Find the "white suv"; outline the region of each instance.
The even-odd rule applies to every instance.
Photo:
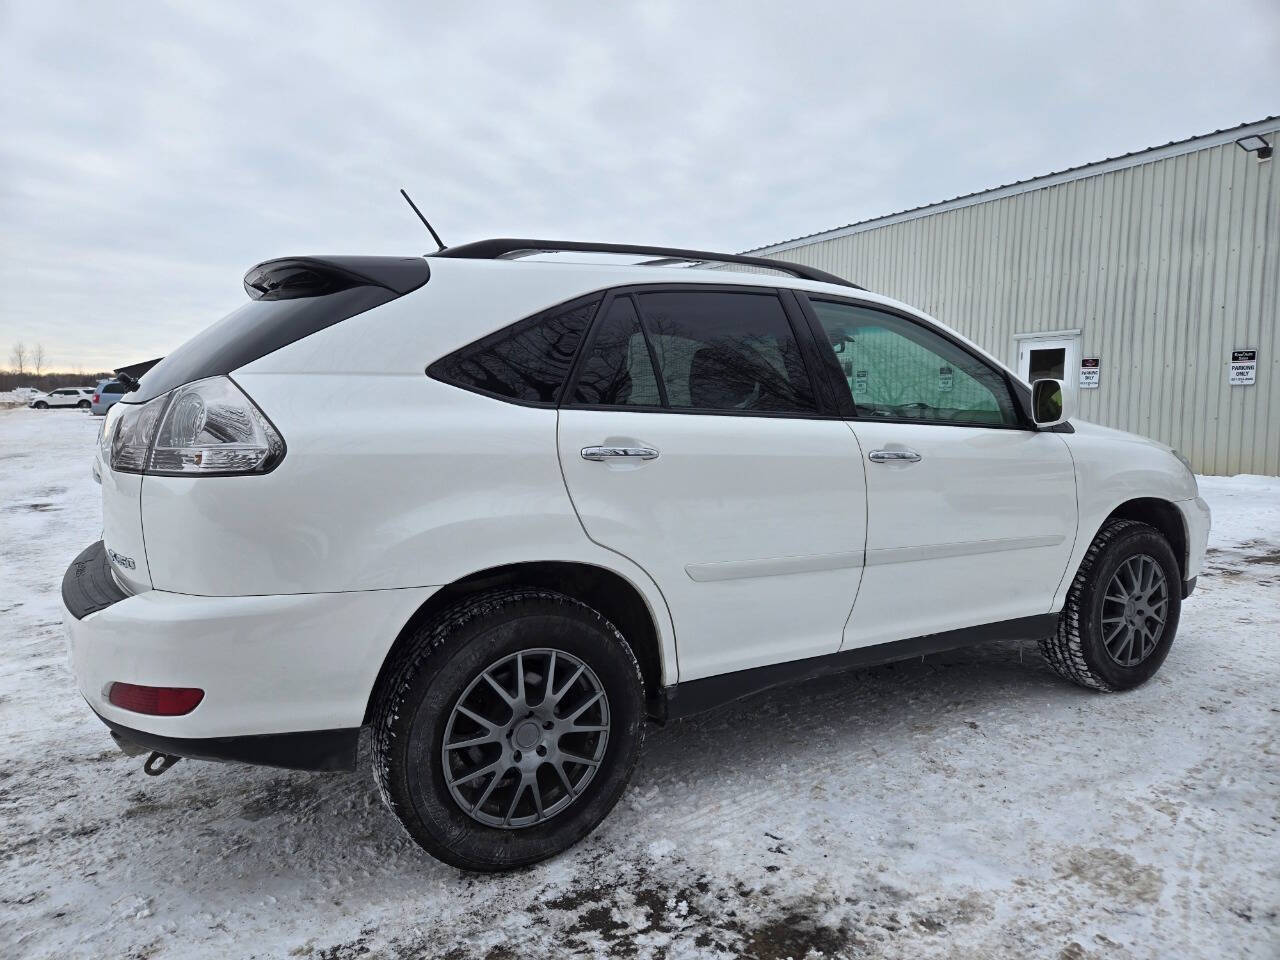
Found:
[[[464,869],[506,869],[554,855],[592,831],[619,798],[634,767],[646,719],[662,723],[787,681],[999,638],[1037,638],[1055,671],[1094,690],[1120,691],[1143,683],[1164,661],[1204,555],[1210,516],[1188,465],[1164,445],[1068,418],[1071,392],[1056,380],[1027,385],[982,350],[918,311],[808,267],[692,251],[495,239],[416,258],[300,258],[263,262],[244,278],[251,301],[170,354],[107,414],[100,450],[105,536],[74,561],[62,585],[75,674],[85,699],[128,751],[151,751],[149,773],[187,756],[317,770],[353,769],[361,728],[369,728],[377,780],[387,804],[426,851]],[[648,255],[644,265],[518,259],[523,252],[585,250]],[[705,261],[731,269],[690,269],[683,261]]]

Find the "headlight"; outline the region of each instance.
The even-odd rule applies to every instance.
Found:
[[[279,463],[286,451],[282,437],[251,400],[228,377],[215,377],[193,382],[143,404],[116,404],[127,409],[121,413],[113,433],[109,424],[103,444],[109,443],[111,468],[125,472],[165,475],[222,475],[267,473]]]

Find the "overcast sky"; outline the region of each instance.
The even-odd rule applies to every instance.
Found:
[[[741,250],[1280,112],[1280,4],[1272,0],[992,3],[640,3],[319,3],[65,3],[54,0],[0,0],[0,366],[16,340],[43,342],[55,368],[95,370],[163,354],[243,301],[242,273],[262,258],[305,253],[422,253],[432,244],[395,191],[406,185],[448,243],[515,235]]]

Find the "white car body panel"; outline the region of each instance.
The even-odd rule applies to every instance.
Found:
[[[116,577],[130,593],[153,589],[143,534],[140,504],[143,476],[136,474],[114,471],[103,465],[99,467],[99,479],[102,486],[103,518],[103,541],[112,557],[112,564]]]
[[[429,588],[259,597],[205,598],[148,590],[80,620],[68,619],[72,665],[81,693],[95,711],[108,720],[163,736],[201,738],[357,727],[362,723],[368,697],[386,654],[402,626],[433,591]],[[184,716],[145,716],[113,706],[107,699],[108,684],[120,680],[139,684],[200,687],[206,694],[194,711]]]
[[[855,438],[844,422],[829,420],[561,409],[559,437],[560,457],[569,491],[589,537],[642,565],[663,588],[676,628],[682,681],[836,651],[858,588],[866,529],[863,461]],[[628,462],[583,460],[579,451],[593,445],[648,446],[660,451],[657,459]]]
[[[1207,506],[1193,504],[1199,498],[1194,475],[1169,452],[1169,448],[1147,438],[1080,420],[1072,420],[1073,433],[1063,435],[1076,464],[1080,534],[1068,564],[1069,571],[1076,571],[1094,536],[1111,513],[1123,503],[1140,498],[1153,498],[1178,505],[1188,529],[1188,548],[1184,576],[1189,579],[1198,575],[1201,569],[1208,530]],[[1055,598],[1056,608],[1060,607],[1070,586],[1070,578],[1064,578]],[[1204,514],[1203,527],[1197,525],[1201,506]]]
[[[1075,472],[1063,434],[980,427],[857,421],[852,426],[865,450],[908,448],[921,456],[920,462],[867,463],[868,514],[867,563],[860,593],[845,634],[844,647],[851,648],[1050,612],[1076,538]]]
[[[588,293],[641,283],[724,283],[833,293],[930,319],[889,298],[805,280],[716,271],[582,264],[437,259],[423,288],[299,339],[230,373],[286,441],[286,456],[272,472],[255,476],[137,476],[101,465],[105,546],[133,563],[113,566],[131,597],[68,625],[80,690],[102,716],[137,729],[177,737],[226,736],[358,726],[384,657],[414,612],[442,586],[504,565],[556,561],[593,565],[617,574],[640,594],[655,626],[663,685],[1058,610],[1088,544],[1111,511],[1129,500],[1146,497],[1175,504],[1187,527],[1186,577],[1200,572],[1209,519],[1189,472],[1160,444],[1077,421],[1073,433],[823,418],[759,417],[538,408],[482,396],[424,375],[430,362],[533,313]],[[157,685],[196,685],[210,692],[186,717],[151,717],[112,708],[102,693],[111,680]],[[624,442],[657,447],[659,459],[635,464],[586,462],[581,447]],[[870,464],[865,453],[898,443],[921,453],[919,464]],[[963,338],[955,337],[996,367],[1008,369]]]

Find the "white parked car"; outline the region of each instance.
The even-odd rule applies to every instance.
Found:
[[[45,409],[61,407],[74,407],[86,409],[90,408],[95,388],[91,387],[83,388],[61,388],[45,393],[36,395],[29,401],[28,406],[35,409]]]
[[[320,770],[353,769],[361,728],[370,728],[376,777],[386,803],[425,850],[464,869],[506,869],[557,854],[592,830],[621,796],[637,758],[645,721],[665,722],[792,680],[996,639],[1035,638],[1060,675],[1099,692],[1141,685],[1163,663],[1202,563],[1210,517],[1186,461],[1156,442],[1073,419],[1060,381],[1025,384],[997,360],[919,311],[811,268],[692,251],[495,239],[420,258],[300,258],[263,262],[244,278],[250,301],[169,355],[108,413],[100,450],[105,536],[75,559],[62,584],[74,668],[83,697],[129,751],[151,751],[149,773],[187,756]],[[518,260],[527,251],[584,250],[644,254],[662,263],[622,264]],[[681,259],[763,266],[790,276],[670,266]]]

